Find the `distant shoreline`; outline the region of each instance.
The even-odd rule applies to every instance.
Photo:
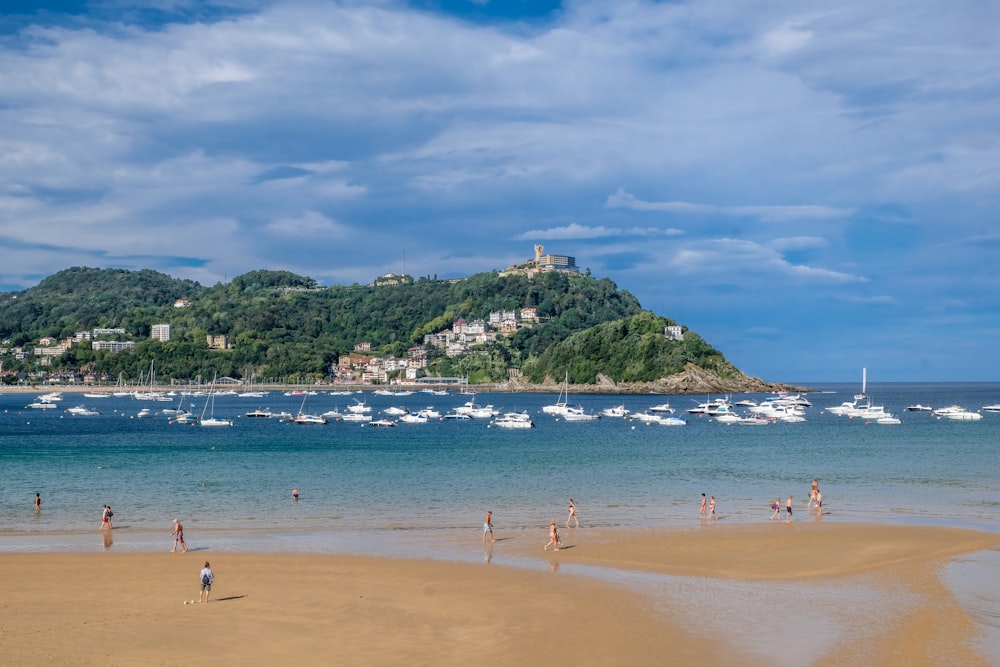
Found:
[[[418,387],[357,384],[343,385],[309,385],[276,384],[252,387],[236,385],[223,387],[227,390],[280,392],[293,391],[314,391],[319,392],[342,391],[359,391],[363,392],[384,391],[397,392],[408,391],[419,393],[424,390],[445,391],[455,394],[459,393],[458,386],[445,384],[425,384]],[[203,391],[208,387],[180,385],[175,386],[141,387],[97,386],[74,385],[29,386],[20,385],[16,386],[0,386],[0,394],[87,393],[111,393],[119,391],[152,391],[156,392]],[[646,388],[631,386],[625,388],[602,384],[587,385],[569,385],[569,394],[636,395],[690,395],[748,393],[769,393],[761,390],[731,391],[727,390],[695,391],[659,391]],[[565,388],[557,384],[519,384],[515,386],[502,384],[480,384],[476,385],[465,385],[462,390],[468,393],[551,394],[557,394]],[[807,393],[815,390],[799,387],[787,387],[784,391]]]

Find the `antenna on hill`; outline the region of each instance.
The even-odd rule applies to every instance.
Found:
[[[402,274],[405,278],[406,274],[406,254],[405,249],[404,247],[403,254],[403,272]]]

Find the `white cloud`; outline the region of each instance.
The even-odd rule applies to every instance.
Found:
[[[582,239],[588,239],[629,236],[634,237],[673,236],[684,234],[682,230],[672,228],[642,227],[620,228],[601,226],[589,226],[572,223],[564,226],[526,231],[514,237],[518,240]]]
[[[854,210],[817,205],[753,206],[730,206],[699,204],[679,201],[651,202],[641,200],[620,188],[616,193],[608,196],[605,204],[611,208],[627,208],[635,210],[681,214],[714,215],[748,217],[754,217],[764,221],[784,222],[809,219],[816,220],[844,218],[853,214]]]

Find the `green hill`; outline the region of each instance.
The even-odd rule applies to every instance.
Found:
[[[215,375],[243,378],[251,371],[259,381],[303,382],[328,379],[339,358],[360,343],[370,343],[370,355],[406,358],[412,348],[423,346],[425,337],[451,328],[457,319],[488,321],[491,313],[532,308],[539,318],[450,356],[446,349],[427,345],[428,375],[469,377],[470,382],[506,381],[510,368],[520,370],[523,379],[533,383],[562,378],[568,370],[572,383],[649,382],[681,372],[690,364],[725,377],[743,375],[693,331],[685,331],[681,341],[665,335],[665,327],[677,323],[642,309],[635,297],[609,280],[555,270],[534,275],[485,273],[454,281],[408,277],[393,284],[320,287],[315,280],[284,271],[254,271],[212,288],[147,270],[72,268],[50,276],[28,291],[0,295],[0,338],[10,341],[4,347],[30,349],[46,336],[60,341],[95,328],[122,328],[126,334],[112,337],[136,342],[134,349],[117,353],[92,350],[89,341],[76,344],[61,356],[52,358],[50,372],[80,370],[108,377],[134,377],[154,360],[160,381],[186,381]],[[6,354],[3,370],[26,372],[37,368],[38,357],[29,353],[21,363]],[[162,342],[149,339],[153,324],[170,323],[171,341]],[[229,349],[209,349],[207,336],[224,337]]]

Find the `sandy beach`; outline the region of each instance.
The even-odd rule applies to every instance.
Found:
[[[711,525],[694,529],[619,531],[562,530],[563,550],[543,554],[544,532],[499,539],[492,551],[535,564],[529,567],[437,560],[284,553],[264,554],[193,551],[189,553],[24,553],[0,555],[4,593],[0,602],[0,663],[26,665],[242,664],[458,665],[480,660],[502,665],[572,664],[577,665],[872,665],[991,665],[993,660],[977,642],[983,632],[941,580],[941,569],[956,556],[1000,547],[1000,535],[947,528],[857,524],[743,525]],[[824,617],[832,624],[791,635],[797,598],[830,592]],[[198,572],[208,559],[217,575],[209,604],[184,605],[198,596]],[[770,656],[745,639],[747,627],[770,638]],[[698,621],[707,603],[714,624]],[[481,549],[477,536],[470,536],[469,551]]]

